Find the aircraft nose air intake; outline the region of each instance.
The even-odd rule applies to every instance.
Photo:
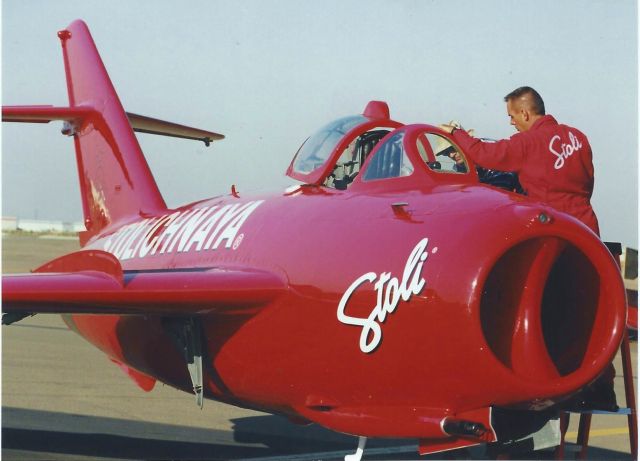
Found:
[[[619,342],[624,307],[620,306],[615,269],[601,249],[595,248],[583,251],[570,241],[556,236],[542,236],[520,242],[505,252],[490,270],[483,287],[480,308],[481,325],[486,342],[497,359],[518,376],[532,383],[559,388],[583,385],[592,380],[611,358]]]

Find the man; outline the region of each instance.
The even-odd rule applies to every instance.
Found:
[[[485,168],[516,172],[526,195],[534,199],[548,204],[577,218],[599,235],[598,222],[590,203],[594,182],[594,174],[591,148],[585,135],[575,128],[560,124],[550,115],[545,114],[544,102],[536,90],[530,87],[524,86],[513,91],[504,97],[510,122],[518,132],[509,139],[492,143],[484,142],[471,136],[463,130],[453,125],[441,125],[442,129],[452,134],[454,139],[477,164]]]

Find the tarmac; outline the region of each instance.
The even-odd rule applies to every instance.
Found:
[[[68,329],[59,316],[41,314],[2,328],[2,460],[9,460],[221,460],[290,460],[341,459],[345,454],[355,452],[357,438],[331,432],[316,425],[298,426],[281,417],[239,408],[208,400],[202,410],[196,406],[194,396],[158,383],[151,392],[144,392],[101,352]],[[61,236],[46,236],[22,233],[9,233],[2,236],[2,273],[26,272],[57,256],[79,249],[77,238]],[[587,460],[631,459],[626,416],[594,414]],[[449,459],[455,454],[477,459],[486,459],[483,446],[466,452],[417,457],[415,440],[371,441],[365,450],[364,459]],[[616,360],[616,390],[619,405],[624,406],[620,356]],[[578,415],[572,415],[567,441],[575,441]],[[631,343],[635,385],[637,389],[637,341]],[[551,451],[528,454],[527,459],[549,459]],[[566,459],[574,459],[576,445],[567,443]]]

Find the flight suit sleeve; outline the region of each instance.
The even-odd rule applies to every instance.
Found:
[[[506,140],[502,140],[495,142],[485,142],[471,136],[464,130],[459,129],[454,131],[453,138],[467,155],[478,165],[485,168],[503,171],[519,172],[524,164],[525,148],[525,141],[519,133]]]

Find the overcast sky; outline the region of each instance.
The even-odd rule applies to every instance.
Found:
[[[604,238],[638,248],[638,71],[637,8],[635,0],[529,1],[475,0],[188,1],[2,0],[2,104],[67,104],[63,65],[57,32],[78,17],[87,23],[126,110],[223,133],[227,138],[207,148],[201,143],[141,135],[141,144],[169,207],[228,192],[233,183],[241,193],[264,192],[293,183],[283,175],[294,153],[306,137],[332,119],[361,112],[370,99],[386,100],[396,121],[438,124],[455,118],[482,137],[502,138],[512,135],[502,97],[522,84],[535,87],[544,98],[548,113],[588,134],[593,149],[596,180],[593,202]],[[2,124],[2,212],[4,216],[81,221],[82,216],[72,139],[61,135],[59,125]]]

